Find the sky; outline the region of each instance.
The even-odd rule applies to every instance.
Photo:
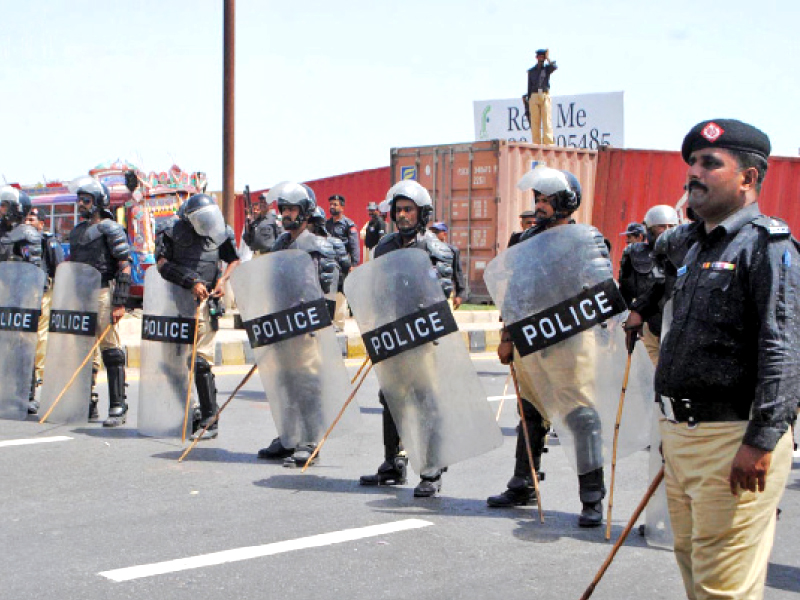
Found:
[[[772,138],[773,154],[797,156],[800,145],[800,71],[797,67],[800,3],[795,0],[703,2],[676,0],[669,2],[567,0],[545,3],[528,1],[334,1],[238,0],[236,7],[235,185],[261,189],[283,180],[307,180],[389,165],[390,148],[474,141],[473,101],[517,97],[526,91],[526,71],[535,61],[535,49],[546,46],[560,67],[551,80],[553,95],[624,91],[625,147],[677,150],[687,130],[707,118],[738,118],[758,126]],[[26,184],[77,177],[103,161],[127,159],[146,171],[166,171],[174,162],[186,171],[206,171],[212,191],[222,189],[223,0],[142,0],[127,3],[89,0],[6,2],[2,8],[4,39],[0,49],[0,174],[6,181]]]

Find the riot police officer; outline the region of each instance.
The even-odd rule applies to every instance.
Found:
[[[131,281],[130,249],[124,228],[114,220],[110,207],[110,194],[106,185],[90,177],[82,177],[71,184],[76,189],[79,216],[83,219],[70,233],[70,261],[91,265],[101,273],[101,288],[98,301],[98,336],[111,322],[113,326],[100,343],[99,348],[103,363],[107,370],[109,395],[109,416],[102,424],[108,428],[125,424],[128,407],[125,394],[125,354],[122,348],[116,326],[125,313],[125,306],[128,301]],[[90,421],[98,419],[96,396],[92,396],[89,413]]]
[[[37,386],[41,385],[44,371],[46,345],[52,296],[52,283],[55,277],[56,268],[64,261],[64,253],[60,241],[52,232],[44,231],[44,223],[40,209],[33,207],[25,218],[25,223],[35,228],[41,234],[42,258],[42,268],[47,275],[42,302],[42,310],[38,325],[38,337],[34,373],[29,401],[29,414],[37,414],[39,405],[35,398],[35,390]]]
[[[42,253],[41,236],[37,229],[24,222],[26,217],[32,208],[32,202],[27,194],[11,186],[4,186],[0,191],[0,203],[4,208],[3,220],[5,224],[5,231],[0,238],[0,260],[16,260],[29,262],[41,267]]]
[[[278,184],[270,190],[268,198],[275,198],[285,231],[277,240],[271,251],[276,252],[288,249],[298,249],[308,253],[317,266],[317,270],[322,291],[328,297],[336,287],[339,273],[336,250],[326,237],[313,233],[308,224],[313,220],[315,224],[312,228],[315,232],[320,224],[318,214],[315,219],[316,200],[314,192],[306,185],[287,181]],[[295,448],[285,448],[278,437],[273,440],[269,446],[258,451],[257,457],[265,460],[286,459],[285,466],[304,465],[316,448],[313,444],[304,444]],[[282,373],[278,376],[297,376],[297,373]],[[298,361],[302,362],[302,357],[298,357]]]
[[[259,194],[258,202],[254,207],[255,219],[250,220],[249,215],[243,235],[243,240],[254,253],[258,255],[269,252],[277,239],[283,232],[283,228],[276,215],[269,207],[266,201],[266,194]]]
[[[665,231],[678,225],[678,215],[674,208],[668,205],[657,205],[650,208],[645,215],[644,224],[646,231],[645,241],[629,244],[623,251],[618,279],[620,292],[631,310],[624,326],[631,335],[641,335],[644,344],[653,363],[657,364],[662,321],[664,272],[655,259],[654,248],[657,240]]]
[[[396,224],[398,231],[384,236],[374,250],[376,259],[390,252],[411,248],[421,249],[427,252],[446,297],[449,298],[453,290],[453,253],[447,245],[439,241],[426,227],[433,213],[433,205],[427,190],[414,180],[404,180],[394,185],[387,194],[390,218]],[[360,478],[361,485],[369,486],[380,485],[403,485],[407,480],[407,469],[408,459],[403,449],[396,425],[382,391],[378,394],[380,402],[383,406],[383,424],[384,460],[375,474],[365,475]],[[434,471],[420,473],[421,480],[414,490],[414,497],[432,497],[441,489],[442,468]]]
[[[325,228],[326,216],[323,208],[317,205],[312,211],[308,221],[308,229],[316,235],[324,239],[332,246],[338,267],[338,271],[335,278],[337,282],[341,279],[343,273],[349,272],[351,268],[351,258],[343,242],[338,238],[329,234]],[[328,306],[332,320],[335,315],[335,294],[333,289],[328,294],[334,296],[333,303],[329,301]],[[310,195],[314,200],[314,194],[312,188],[308,188]],[[339,288],[338,283],[335,286],[337,293]]]
[[[602,500],[605,496],[600,417],[595,407],[595,399],[587,396],[595,375],[594,365],[596,359],[591,337],[580,339],[586,332],[578,334],[562,343],[578,340],[574,346],[552,346],[534,355],[535,368],[531,373],[523,368],[519,354],[512,344],[510,333],[504,328],[497,354],[504,365],[515,361],[524,410],[522,417],[527,421],[534,464],[538,472],[550,423],[547,407],[564,414],[564,421],[575,440],[580,501],[583,507],[577,523],[582,527],[598,527],[602,522]],[[570,216],[579,208],[581,197],[580,184],[572,173],[545,168],[541,172],[537,169],[524,176],[519,185],[528,189],[525,185],[526,178],[531,176],[535,202],[536,225],[523,233],[520,242],[553,228],[575,223]],[[486,499],[489,506],[501,508],[535,503],[534,490],[522,430],[519,426],[514,475],[508,483],[506,492]],[[601,256],[608,256],[602,236],[597,232],[598,250]],[[551,391],[559,391],[560,398],[549,398],[541,391],[548,386]]]
[[[220,310],[220,300],[225,294],[225,286],[232,272],[239,263],[232,230],[225,223],[219,207],[211,196],[204,194],[195,194],[189,198],[179,211],[179,219],[163,231],[159,238],[156,253],[156,262],[160,273],[164,279],[192,291],[198,303],[200,316],[198,324],[195,369],[195,383],[200,409],[200,422],[195,424],[192,439],[196,439],[200,432],[216,415],[218,411],[215,377],[212,368],[214,361],[214,342],[217,328],[216,323]],[[202,439],[212,439],[218,436],[218,420],[203,434]],[[220,277],[220,261],[226,262],[225,272]]]
[[[360,259],[360,249],[357,230],[355,222],[344,215],[345,197],[340,195],[333,195],[328,200],[331,217],[327,221],[325,225],[326,230],[333,236],[339,238],[344,244],[349,255],[352,267],[358,266]],[[343,283],[350,269],[341,274],[336,299],[336,313],[334,317],[334,325],[341,331],[344,327],[344,323],[349,311],[346,299],[343,293]]]

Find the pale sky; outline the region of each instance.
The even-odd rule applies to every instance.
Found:
[[[535,49],[547,46],[560,68],[551,80],[554,96],[624,90],[626,147],[677,150],[688,128],[705,118],[738,118],[762,128],[772,139],[774,154],[797,156],[800,145],[800,71],[797,67],[800,5],[796,0],[651,2],[639,0],[494,1],[306,1],[241,0],[237,1],[236,94],[236,187],[266,188],[283,179],[306,180],[388,165],[390,148],[473,141],[473,100],[512,98],[526,92],[526,70],[535,62]],[[130,160],[144,170],[164,171],[174,162],[187,171],[207,171],[211,189],[222,188],[222,0],[146,0],[127,2],[84,0],[2,0],[3,43],[0,52],[2,143],[0,173],[7,181],[31,184],[47,179],[71,179],[101,162],[119,158]]]

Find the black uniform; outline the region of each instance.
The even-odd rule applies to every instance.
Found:
[[[29,262],[37,266],[42,266],[42,237],[38,230],[30,225],[22,223],[0,236],[0,261],[20,261]]]
[[[54,279],[56,270],[59,264],[64,263],[64,255],[63,248],[58,238],[53,234],[49,232],[42,232],[42,267],[48,277],[45,290],[49,288],[50,282]]]
[[[455,297],[464,298],[464,293],[466,289],[463,269],[461,265],[461,257],[460,250],[455,245],[448,243],[447,245],[451,250],[453,254],[453,280],[455,288]]]
[[[620,292],[630,309],[639,313],[648,326],[651,332],[656,336],[660,336],[664,295],[664,274],[660,265],[655,259],[652,245],[647,242],[635,242],[627,246],[623,251],[618,278]]]
[[[381,239],[386,233],[386,222],[379,216],[372,216],[367,225],[365,236],[365,246],[367,250],[371,250],[377,246]]]
[[[761,214],[757,203],[740,210],[709,233],[698,226],[697,241],[688,252],[685,265],[679,269],[674,291],[673,322],[663,342],[655,379],[655,389],[679,422],[728,421],[750,421],[742,443],[771,452],[787,427],[795,412],[800,396],[800,323],[796,316],[800,277],[798,245],[784,224]],[[690,408],[666,398],[690,400]]]
[[[697,239],[698,230],[703,227],[702,220],[677,226],[662,233],[656,241],[653,252],[654,257],[664,274],[663,290],[663,296],[666,301],[671,298],[678,269],[684,264],[686,255]]]
[[[360,262],[360,250],[358,236],[355,223],[347,217],[343,216],[338,222],[331,218],[326,221],[325,227],[328,233],[341,240],[344,244],[347,251],[350,256],[352,265],[357,266]]]
[[[247,225],[243,234],[243,240],[253,252],[265,253],[270,251],[280,235],[284,232],[282,225],[274,213],[269,212],[266,216],[262,215]]]

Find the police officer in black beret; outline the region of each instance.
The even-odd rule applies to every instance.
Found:
[[[770,139],[757,128],[737,120],[715,119],[698,123],[683,140],[682,155],[689,166],[687,176],[688,203],[704,223],[677,274],[673,296],[673,320],[664,339],[654,383],[664,417],[660,422],[669,510],[675,539],[675,554],[689,598],[761,598],[774,534],[777,508],[792,465],[792,442],[789,427],[800,397],[800,322],[797,318],[800,281],[800,252],[785,223],[761,214],[758,201],[770,151]]]
[[[345,197],[337,194],[328,198],[330,217],[325,224],[325,228],[329,234],[341,240],[350,256],[350,262],[353,268],[360,264],[360,249],[357,229],[355,222],[344,215]],[[333,321],[338,330],[343,330],[345,320],[349,311],[343,291],[343,284],[347,273],[345,272],[340,275],[339,290],[337,294],[336,311]]]
[[[512,233],[508,242],[507,247],[511,247],[519,242],[521,237],[525,232],[536,224],[535,211],[533,210],[526,210],[519,215],[522,231]]]

